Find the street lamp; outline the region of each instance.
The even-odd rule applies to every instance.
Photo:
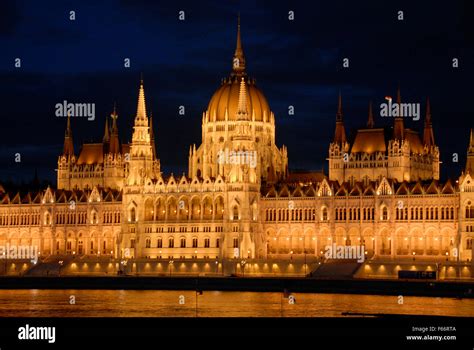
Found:
[[[60,277],[61,273],[61,269],[63,265],[64,261],[63,263],[63,260],[61,260],[57,263],[59,263],[59,270],[58,274]]]

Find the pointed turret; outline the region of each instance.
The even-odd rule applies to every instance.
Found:
[[[106,115],[105,122],[105,127],[104,131],[103,142],[104,144],[108,144],[110,141],[110,131],[108,122],[108,118]]]
[[[65,133],[65,138],[64,142],[63,155],[68,156],[73,156],[74,154],[74,150],[72,134],[70,119],[70,116],[68,112],[67,121],[67,127]]]
[[[395,118],[394,123],[394,127],[393,138],[396,139],[400,140],[404,139],[404,124],[403,117],[400,112],[400,115]],[[400,87],[398,87],[397,92],[397,98],[396,103],[398,104],[399,110],[400,111],[401,111],[401,98]]]
[[[342,102],[342,97],[340,92],[339,91],[338,103],[338,107],[336,115],[336,125],[334,138],[333,142],[339,144],[344,144],[347,142],[345,130],[343,121]]]
[[[241,79],[239,91],[239,95],[237,113],[237,120],[249,120],[248,108],[247,103],[247,93],[246,84],[243,76]]]
[[[251,138],[250,116],[249,114],[247,102],[247,90],[245,81],[244,77],[241,77],[239,92],[239,96],[236,114],[236,126],[234,130],[234,134],[232,137],[233,140],[250,140]]]
[[[372,100],[369,104],[368,116],[367,127],[370,128],[374,128],[374,122],[373,113]]]
[[[117,123],[118,115],[116,111],[116,106],[114,103],[114,107],[113,111],[110,116],[112,120],[112,124],[110,141],[109,152],[115,154],[120,153],[120,147],[118,131]]]
[[[474,175],[474,133],[472,128],[471,127],[470,133],[470,137],[469,146],[467,151],[466,172],[471,174],[471,176]]]
[[[424,126],[423,141],[424,145],[430,147],[435,145],[434,136],[432,125],[431,116],[431,111],[429,98],[427,98],[426,113],[425,122]]]
[[[474,155],[474,135],[473,130],[471,127],[470,134],[470,141],[469,145],[468,150],[469,153],[473,153]]]
[[[152,112],[150,115],[149,122],[149,126],[150,140],[153,154],[153,158],[156,159],[156,150],[154,133],[153,126],[153,121]]]
[[[232,63],[233,70],[233,74],[237,75],[241,75],[245,73],[245,58],[242,45],[240,29],[240,15],[239,13],[238,19],[237,38],[236,43],[236,47],[233,58],[233,65]]]
[[[143,79],[142,79],[140,83],[139,94],[138,98],[137,111],[135,121],[135,125],[138,126],[147,126],[148,122],[147,119],[146,110],[145,97]]]

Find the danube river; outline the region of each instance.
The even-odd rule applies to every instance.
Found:
[[[339,317],[344,313],[383,314],[403,314],[474,317],[474,299],[460,299],[431,297],[405,297],[364,295],[296,293],[291,295],[285,295],[281,293],[204,291],[201,295],[193,291],[119,290],[0,290],[0,317],[197,317],[259,317]]]

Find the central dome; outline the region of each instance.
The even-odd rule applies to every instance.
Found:
[[[214,94],[211,99],[208,106],[207,111],[211,121],[225,121],[227,112],[227,120],[236,120],[239,100],[239,95],[241,80],[244,79],[247,96],[246,100],[248,113],[251,119],[255,118],[255,121],[269,121],[271,112],[267,101],[262,92],[256,87],[254,79],[249,78],[245,71],[246,69],[246,62],[243,50],[240,32],[240,15],[239,17],[237,35],[237,41],[232,63],[232,71],[229,78],[224,79],[221,85]]]
[[[207,110],[213,121],[215,116],[215,121],[224,121],[225,119],[226,109],[228,114],[228,120],[236,120],[237,111],[239,98],[240,80],[238,75],[225,79],[222,84],[212,97],[210,101]],[[244,78],[247,92],[247,109],[251,118],[254,112],[255,114],[255,121],[261,121],[268,120],[270,115],[270,108],[266,99],[262,92],[255,86],[255,81],[248,78]]]

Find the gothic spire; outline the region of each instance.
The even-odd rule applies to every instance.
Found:
[[[369,106],[368,116],[367,127],[370,128],[374,128],[374,123],[373,112],[372,101],[370,101]]]
[[[474,153],[474,133],[472,128],[471,127],[470,134],[470,139],[469,148],[469,152]]]
[[[74,151],[72,133],[71,125],[70,120],[70,115],[68,112],[67,121],[67,125],[65,133],[64,146],[63,151],[63,155],[68,156],[72,156],[74,155]]]
[[[431,111],[429,98],[427,98],[426,113],[424,129],[423,137],[423,141],[424,145],[431,146],[435,145],[432,125],[431,118]]]
[[[108,118],[106,115],[105,122],[105,126],[103,139],[103,143],[109,143],[110,139],[110,135],[109,133],[110,131],[108,122]]]
[[[401,114],[395,118],[394,123],[394,127],[393,138],[396,139],[400,140],[404,139],[404,125],[403,116]],[[401,111],[401,100],[400,85],[397,90],[397,96],[396,103],[398,104],[399,110],[400,111]]]
[[[339,90],[338,102],[338,106],[336,116],[336,125],[334,139],[333,143],[343,144],[347,142],[344,125],[343,121],[342,102],[342,98],[341,93]]]
[[[247,98],[247,92],[244,77],[241,78],[239,93],[238,105],[237,114],[237,119],[240,120],[246,120],[248,119]]]
[[[242,75],[245,71],[245,58],[243,50],[241,38],[240,23],[240,13],[238,16],[238,23],[237,34],[236,47],[233,58],[233,74],[238,75]]]
[[[145,97],[143,79],[141,79],[138,98],[137,111],[135,121],[135,125],[146,126],[147,124],[147,117],[146,112]]]
[[[467,151],[466,172],[470,173],[472,177],[474,174],[474,133],[472,128],[471,127],[470,133],[470,137],[469,146]]]
[[[150,113],[149,124],[149,129],[151,145],[153,154],[153,158],[156,159],[156,152],[155,139],[153,127],[153,118],[152,113]]]
[[[109,152],[115,154],[120,153],[120,147],[118,131],[117,122],[118,116],[115,103],[114,102],[114,107],[113,111],[110,116],[112,119],[111,137],[110,138]]]
[[[338,102],[338,106],[336,116],[336,121],[341,121],[342,123],[343,119],[342,104],[342,99],[341,92],[339,89]]]

